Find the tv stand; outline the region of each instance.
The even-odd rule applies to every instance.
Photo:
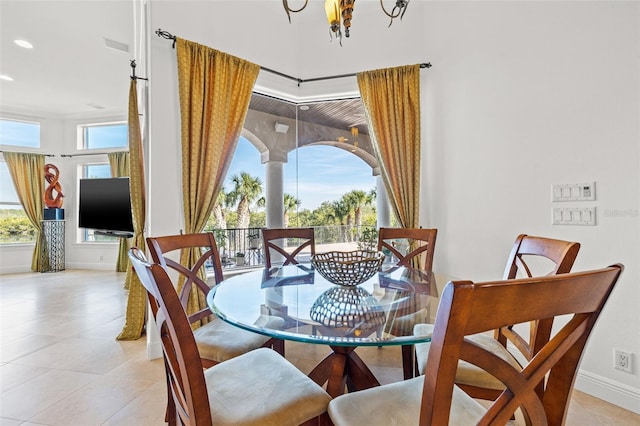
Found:
[[[121,238],[131,238],[135,235],[134,234],[130,232],[119,231],[99,230],[94,230],[94,234],[99,235],[116,237]]]
[[[65,220],[43,220],[41,223],[41,245],[40,252],[41,272],[56,272],[65,270]]]

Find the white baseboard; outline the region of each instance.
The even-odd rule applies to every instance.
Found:
[[[89,263],[83,262],[79,263],[71,262],[65,262],[65,269],[99,270],[108,271],[115,271],[115,265],[110,265],[103,263]],[[23,265],[12,265],[8,266],[2,265],[0,268],[0,275],[4,274],[23,273],[27,273],[31,272],[31,263]]]
[[[635,388],[586,371],[582,370],[578,372],[574,388],[588,394],[635,413],[640,414],[640,389]]]
[[[97,270],[102,270],[115,271],[115,264],[109,264],[102,262],[93,263],[81,262],[65,262],[65,268],[70,269],[74,269]]]
[[[31,271],[31,264],[27,264],[29,265],[18,265],[5,267],[5,266],[0,267],[0,275],[6,274],[25,273],[29,273],[34,271]]]

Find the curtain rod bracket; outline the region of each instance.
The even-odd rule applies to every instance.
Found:
[[[147,78],[139,77],[136,76],[135,69],[137,65],[136,64],[136,60],[134,59],[132,60],[130,60],[130,65],[132,69],[131,81],[132,80],[143,80],[148,81],[148,79]]]
[[[167,31],[164,31],[159,28],[156,32],[155,30],[156,35],[162,38],[169,40],[173,40],[173,42],[172,47],[175,48],[177,37],[173,35]]]

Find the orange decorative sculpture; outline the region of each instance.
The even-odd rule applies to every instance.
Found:
[[[61,186],[58,181],[59,177],[59,170],[54,164],[47,164],[44,166],[45,178],[49,184],[44,193],[43,200],[47,208],[60,208],[62,207],[64,195],[61,190]],[[54,199],[54,192],[57,193]]]

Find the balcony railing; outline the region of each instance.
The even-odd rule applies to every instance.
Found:
[[[222,266],[226,268],[257,267],[264,265],[262,228],[229,228],[225,229],[211,229],[206,231],[214,233],[220,254]],[[346,251],[367,248],[375,248],[377,241],[377,235],[376,228],[372,226],[314,226],[316,252],[324,252],[333,250]]]

